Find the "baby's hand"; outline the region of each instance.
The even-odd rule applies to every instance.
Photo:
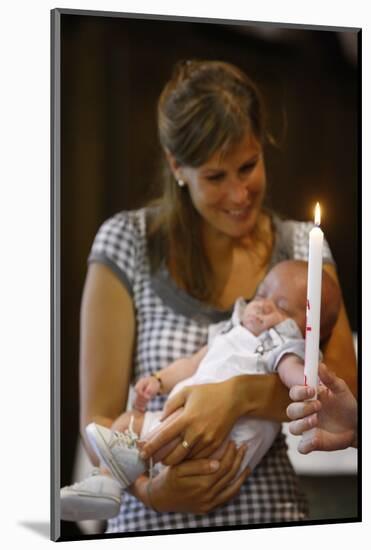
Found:
[[[158,394],[160,387],[160,381],[153,376],[148,376],[140,379],[135,386],[136,396],[134,404],[134,408],[142,412],[145,412],[148,401]]]

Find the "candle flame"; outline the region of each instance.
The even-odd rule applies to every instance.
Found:
[[[317,202],[315,209],[315,213],[314,220],[315,225],[319,226],[321,222],[321,212],[319,203]]]

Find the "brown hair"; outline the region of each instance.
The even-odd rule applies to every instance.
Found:
[[[158,129],[160,142],[164,151],[170,152],[180,166],[198,167],[208,160],[216,151],[224,153],[241,140],[247,132],[251,132],[260,143],[264,143],[266,136],[266,119],[262,99],[254,83],[238,68],[228,63],[219,61],[187,61],[176,64],[172,77],[163,90],[158,103]],[[153,203],[156,207],[148,231],[150,257],[152,269],[157,269],[164,258],[171,261],[171,265],[175,266],[177,278],[188,292],[199,299],[209,301],[213,295],[211,272],[200,234],[200,216],[194,207],[187,188],[178,186],[164,155],[163,164],[163,190],[161,198]],[[259,231],[259,218],[252,236],[256,240],[264,240]]]

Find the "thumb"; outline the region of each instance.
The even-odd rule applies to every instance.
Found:
[[[329,390],[335,394],[341,392],[343,388],[342,387],[342,380],[338,378],[334,372],[328,369],[328,367],[322,362],[319,367],[319,376],[321,381]]]
[[[162,421],[175,411],[184,405],[187,399],[188,392],[185,388],[178,392],[166,402],[163,411],[160,421]]]

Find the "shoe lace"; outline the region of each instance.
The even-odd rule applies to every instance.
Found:
[[[132,415],[130,420],[129,427],[123,432],[114,431],[114,436],[110,445],[111,446],[117,445],[126,448],[136,448],[139,437],[136,433],[133,428],[134,420],[134,416]]]

